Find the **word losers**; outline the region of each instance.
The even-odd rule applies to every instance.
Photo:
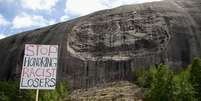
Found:
[[[45,88],[55,87],[56,83],[56,79],[54,78],[41,78],[43,79],[39,78],[41,79],[37,78],[33,78],[35,79],[31,79],[25,80],[27,79],[21,79],[21,88],[32,88],[32,89],[36,88],[40,88],[47,89]]]
[[[40,45],[30,44],[26,44],[25,47],[25,53],[23,61],[23,65],[21,75],[20,89],[55,89],[56,83],[56,72],[57,64],[58,46],[56,45]]]

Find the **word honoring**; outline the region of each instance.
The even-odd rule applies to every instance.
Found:
[[[57,65],[57,58],[45,57],[25,57],[23,63],[24,63],[23,66],[28,67],[56,67]]]
[[[57,65],[58,47],[57,45],[40,45],[30,44],[26,44],[25,47],[25,53],[23,61],[23,65],[21,74],[20,89],[55,89],[56,85],[56,77]]]

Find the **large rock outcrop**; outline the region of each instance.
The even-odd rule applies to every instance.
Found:
[[[147,67],[162,63],[169,65],[175,70],[180,70],[180,67],[186,67],[195,56],[200,57],[201,55],[201,0],[167,0],[163,1],[134,5],[127,5],[112,9],[101,11],[69,21],[50,26],[43,28],[17,34],[13,36],[0,40],[0,80],[10,80],[19,79],[20,77],[22,62],[24,51],[24,44],[59,44],[59,53],[58,80],[67,79],[74,88],[86,88],[112,81],[125,80],[130,80],[132,73],[136,68]]]

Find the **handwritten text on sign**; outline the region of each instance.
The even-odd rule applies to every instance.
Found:
[[[56,83],[56,74],[57,64],[58,46],[56,45],[42,45],[26,44],[25,47],[25,55],[24,55],[22,71],[21,76],[20,89],[55,89]]]

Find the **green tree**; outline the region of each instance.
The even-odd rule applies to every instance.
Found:
[[[154,74],[158,71],[157,70],[155,67],[150,67],[150,68],[146,70],[146,69],[142,67],[137,69],[133,72],[133,75],[135,79],[134,79],[136,84],[141,87],[146,88],[150,88],[151,84],[151,83],[153,79]]]
[[[192,63],[190,67],[191,67],[190,73],[190,77],[191,83],[193,86],[196,92],[196,95],[195,95],[198,100],[201,101],[201,59],[197,58],[195,58]]]
[[[144,69],[146,68],[139,68],[137,69],[133,72],[133,74],[134,78],[136,82],[135,82],[138,86],[146,88],[147,84],[148,86],[147,79],[147,74],[148,72]]]
[[[150,77],[152,77],[152,81],[150,81],[150,86],[149,90],[145,93],[145,100],[148,101],[173,101],[173,73],[167,66],[163,65],[159,65],[158,67],[152,70],[152,73],[150,73]]]
[[[195,91],[191,83],[190,82],[190,70],[188,67],[187,69],[181,72],[180,74],[176,75],[175,74],[174,81],[174,101],[196,101],[195,95]]]

